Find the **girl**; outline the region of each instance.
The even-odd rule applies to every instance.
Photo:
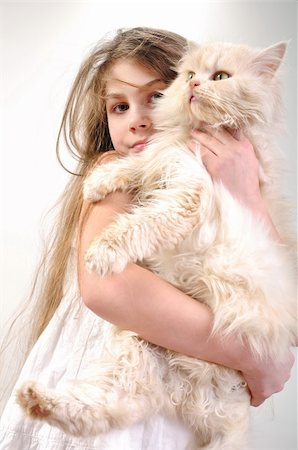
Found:
[[[82,202],[82,183],[89,170],[97,163],[108,164],[110,158],[145,150],[146,143],[154,132],[150,117],[152,102],[176,75],[173,68],[182,56],[187,41],[180,36],[163,30],[136,28],[128,30],[120,30],[113,39],[101,43],[83,64],[74,83],[63,118],[59,136],[64,135],[69,148],[79,159],[77,175],[72,177],[66,189],[56,232],[44,262],[47,266],[46,276],[32,318],[32,338],[35,344],[20,375],[17,386],[27,379],[35,379],[51,387],[58,386],[68,379],[79,377],[92,358],[99,358],[106,346],[111,322],[123,328],[132,330],[152,343],[192,356],[231,367],[242,372],[250,388],[252,405],[257,406],[273,393],[282,389],[289,376],[293,358],[290,350],[282,361],[256,361],[245,344],[233,339],[223,342],[216,337],[209,337],[212,326],[212,315],[208,308],[182,293],[155,275],[135,264],[130,264],[123,273],[101,278],[86,271],[83,260],[83,256],[90,242],[119,212],[123,212],[131,200],[127,193],[116,192],[100,202],[90,205]],[[191,436],[183,425],[159,416],[124,430],[117,430],[95,438],[73,438],[41,422],[26,420],[12,396],[7,405],[2,420],[0,448],[13,450],[40,449],[142,449],[179,450],[185,448]],[[258,164],[252,147],[244,135],[235,138],[226,131],[218,133],[194,131],[189,146],[192,151],[200,143],[203,161],[213,178],[219,178],[238,199],[270,225],[272,239],[280,239],[262,202],[259,189]]]

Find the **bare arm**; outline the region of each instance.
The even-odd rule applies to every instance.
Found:
[[[284,382],[288,379],[291,365],[291,356],[287,355],[287,364],[283,363],[284,371],[281,377],[280,370],[281,362],[266,361],[261,364],[254,359],[248,348],[232,337],[224,342],[218,337],[210,337],[213,319],[212,312],[204,305],[192,299],[150,272],[134,264],[130,264],[122,273],[100,278],[95,274],[87,272],[84,265],[83,256],[91,241],[97,234],[115,218],[115,214],[123,212],[131,199],[127,194],[117,192],[110,195],[103,201],[92,205],[90,213],[82,228],[79,256],[79,280],[82,297],[86,305],[96,314],[124,329],[133,330],[145,339],[160,346],[191,356],[224,365],[242,371],[252,393],[252,404],[257,405],[263,402],[269,395],[282,389]]]

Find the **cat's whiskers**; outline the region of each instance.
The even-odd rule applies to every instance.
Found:
[[[232,98],[225,98],[210,90],[204,89],[200,89],[200,93],[201,97],[205,100],[210,100],[209,107],[214,109],[216,116],[222,116],[223,119],[222,124],[229,124],[235,127],[245,127],[251,124],[252,120],[254,122],[264,123],[264,117],[260,111],[252,105],[250,108],[247,104],[243,107],[242,104],[234,103]]]
[[[244,114],[240,113],[237,107],[232,104],[230,99],[226,100],[219,96],[215,93],[209,90],[205,90],[201,89],[200,92],[200,96],[205,100],[212,100],[208,104],[209,108],[214,111],[214,118],[220,118],[220,122],[215,125],[218,126],[228,126],[237,127],[246,120]]]

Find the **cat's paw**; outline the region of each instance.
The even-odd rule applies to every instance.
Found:
[[[95,202],[100,200],[106,197],[108,193],[110,193],[113,189],[106,185],[106,176],[101,173],[99,169],[97,169],[89,175],[86,179],[83,184],[83,196],[84,200],[91,202]]]
[[[49,417],[51,410],[53,406],[51,399],[46,393],[46,392],[41,386],[34,382],[28,381],[16,392],[16,398],[19,405],[23,408],[27,415],[33,418],[43,419]]]
[[[97,238],[88,248],[85,254],[85,261],[86,267],[92,272],[96,272],[99,276],[103,277],[109,274],[122,272],[128,263],[129,261],[128,255],[121,249],[120,249],[114,244],[112,240],[101,238]]]

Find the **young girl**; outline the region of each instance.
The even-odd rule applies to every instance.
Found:
[[[131,264],[121,273],[102,278],[85,270],[83,256],[91,240],[120,212],[126,209],[130,201],[128,193],[116,192],[97,204],[85,204],[82,199],[82,184],[87,173],[96,164],[108,164],[110,159],[133,152],[146,151],[146,144],[154,132],[150,118],[152,102],[176,75],[173,68],[182,56],[186,43],[185,39],[176,34],[162,30],[143,28],[135,28],[124,31],[120,30],[113,39],[101,43],[83,64],[74,83],[65,111],[59,136],[64,134],[69,147],[79,159],[77,174],[72,177],[66,189],[56,232],[45,261],[47,267],[46,276],[32,318],[32,338],[35,343],[18,380],[17,385],[28,379],[35,379],[51,387],[62,385],[65,379],[78,378],[93,358],[100,358],[107,344],[110,322],[135,332],[152,343],[192,356],[228,366],[241,371],[250,389],[252,405],[258,405],[275,392],[280,391],[289,376],[293,358],[290,350],[281,361],[256,361],[245,344],[233,339],[223,341],[210,335],[212,324],[212,314],[208,308],[182,293],[155,275],[135,264]],[[181,450],[186,447],[191,435],[183,425],[159,416],[124,430],[116,430],[95,438],[74,438],[42,422],[25,419],[12,394],[3,415],[0,442],[0,450],[53,449]],[[280,239],[262,202],[259,189],[258,164],[251,144],[242,134],[235,139],[227,130],[218,133],[194,131],[189,143],[190,150],[194,150],[199,142],[203,161],[213,178],[219,178],[238,199],[267,222],[272,231],[272,239]]]

